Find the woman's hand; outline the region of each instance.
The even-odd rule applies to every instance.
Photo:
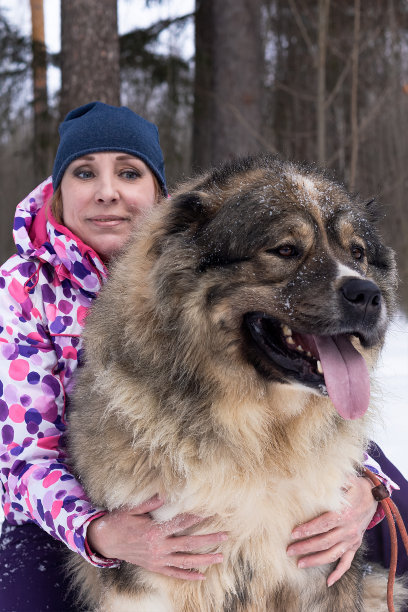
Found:
[[[348,484],[346,495],[348,503],[340,513],[328,512],[314,519],[295,528],[291,537],[299,541],[290,545],[287,550],[288,555],[292,556],[299,555],[298,567],[306,568],[318,566],[333,562],[339,559],[336,569],[329,575],[327,582],[328,586],[332,586],[350,567],[356,551],[361,545],[364,532],[371,521],[377,508],[377,503],[371,494],[372,484],[366,477],[353,477]]]
[[[192,552],[203,546],[214,546],[227,539],[227,534],[223,532],[204,535],[176,535],[192,526],[199,524],[203,519],[197,516],[185,514],[179,515],[164,523],[155,523],[149,513],[161,507],[164,502],[156,496],[130,510],[123,510],[112,512],[91,521],[87,531],[87,542],[94,552],[107,558],[114,558],[134,564],[157,573],[186,580],[202,580],[206,577],[196,569],[200,566],[206,566],[223,562],[222,553],[196,554]]]

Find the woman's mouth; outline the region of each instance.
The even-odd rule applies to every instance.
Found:
[[[129,217],[124,217],[113,215],[102,215],[100,216],[96,216],[88,219],[91,223],[99,227],[114,227],[123,223],[130,221]]]

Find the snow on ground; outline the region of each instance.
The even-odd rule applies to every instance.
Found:
[[[389,330],[384,348],[377,367],[376,374],[379,389],[376,393],[376,402],[381,410],[383,422],[376,425],[373,438],[381,447],[385,453],[404,475],[408,480],[408,319],[399,313]],[[0,523],[2,518],[0,509]]]
[[[380,391],[377,402],[381,411],[383,422],[376,427],[374,438],[389,458],[408,480],[408,320],[404,315],[399,314],[389,329],[385,345],[376,370],[376,377],[379,383]]]

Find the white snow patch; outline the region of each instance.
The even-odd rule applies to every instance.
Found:
[[[408,320],[401,312],[395,319],[388,332],[385,345],[376,370],[376,378],[379,382],[380,392],[379,402],[384,424],[377,426],[374,438],[388,457],[408,480],[408,455],[407,451],[408,441]]]

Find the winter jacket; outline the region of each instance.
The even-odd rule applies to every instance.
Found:
[[[101,559],[92,554],[86,544],[85,535],[88,521],[102,512],[90,504],[82,488],[69,472],[65,464],[66,453],[64,447],[65,413],[72,388],[74,374],[81,357],[81,334],[88,309],[101,287],[106,275],[106,268],[96,253],[84,244],[65,227],[57,224],[46,204],[52,196],[52,182],[48,178],[18,205],[14,223],[14,236],[18,253],[10,258],[0,270],[0,473],[3,490],[2,502],[6,519],[10,524],[36,523],[50,534],[98,566],[113,566],[113,562]]]
[[[92,563],[101,567],[118,565],[114,560],[106,560],[93,555],[86,543],[86,529],[89,521],[102,513],[102,509],[93,508],[81,486],[67,470],[63,435],[66,426],[65,415],[73,383],[73,376],[81,357],[81,335],[87,311],[106,278],[106,270],[98,255],[63,226],[57,224],[46,205],[52,194],[51,179],[47,179],[18,205],[14,225],[14,235],[18,253],[10,258],[0,270],[0,473],[3,490],[2,503],[7,521],[12,524],[35,523]],[[381,475],[380,467],[371,459],[367,459],[366,465]]]

